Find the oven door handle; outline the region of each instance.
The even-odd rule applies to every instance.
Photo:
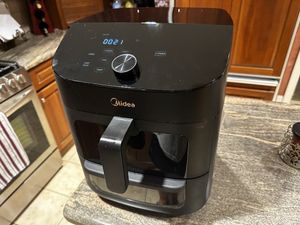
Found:
[[[5,110],[7,112],[8,112],[12,109],[16,107],[16,105],[17,105],[25,99],[33,90],[31,87],[30,89],[25,91],[26,92],[21,93],[16,96],[12,97],[9,101],[10,103]]]

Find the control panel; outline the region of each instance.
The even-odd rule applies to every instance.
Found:
[[[0,77],[0,103],[17,93],[25,88],[31,84],[28,73],[21,67],[16,70],[7,74],[4,76]]]
[[[54,71],[63,78],[82,82],[114,87],[122,87],[126,85],[130,88],[134,88],[146,90],[186,90],[205,85],[209,83],[223,75],[230,49],[232,26],[224,26],[188,24],[171,24],[151,22],[147,23],[117,23],[103,22],[101,23],[79,23],[72,25],[70,29],[65,36],[54,58]]]

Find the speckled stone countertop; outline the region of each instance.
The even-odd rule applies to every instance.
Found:
[[[0,51],[0,60],[10,60],[18,62],[22,66],[27,70],[28,70],[49,59],[53,56],[56,50],[66,31],[56,29],[54,33],[51,33],[46,37],[42,35],[38,35],[28,34],[28,40],[17,46],[7,51]]]
[[[213,185],[211,195],[206,205],[195,213],[178,217],[168,218],[151,216],[132,212],[110,205],[99,198],[87,185],[84,180],[66,204],[64,210],[64,215],[71,223],[88,225],[111,224],[125,225],[130,224],[152,225],[161,224],[220,224],[224,225],[241,224],[272,224],[293,225],[300,224],[300,171],[286,165],[278,156],[278,147],[289,124],[300,120],[300,106],[287,105],[242,98],[227,97],[225,105],[225,118],[221,130],[216,159]]]

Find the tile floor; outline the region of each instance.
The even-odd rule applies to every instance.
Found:
[[[63,216],[63,209],[66,202],[70,196],[75,190],[84,178],[84,177],[76,151],[75,146],[74,146],[63,156],[63,166],[46,186],[29,206],[15,222],[15,225],[71,225]]]

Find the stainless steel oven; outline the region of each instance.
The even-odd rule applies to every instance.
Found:
[[[12,126],[27,154],[31,164],[9,184],[0,194],[0,224],[9,224],[17,217],[39,192],[43,187],[62,165],[62,161],[48,123],[40,103],[32,86],[30,86],[0,104],[0,111],[4,112]]]

